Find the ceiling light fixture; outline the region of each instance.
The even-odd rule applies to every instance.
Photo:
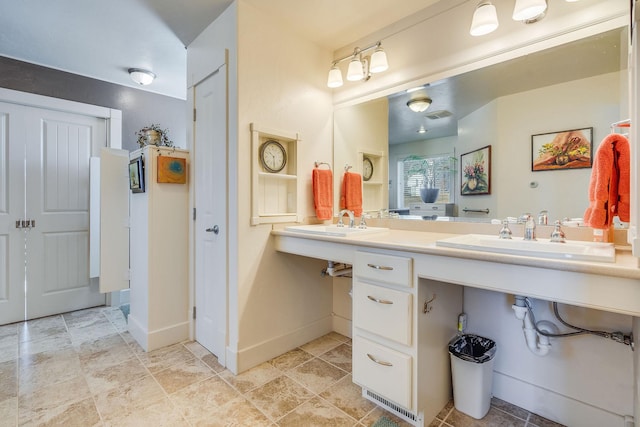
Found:
[[[496,7],[489,1],[481,1],[477,6],[474,12],[471,25],[470,32],[471,36],[479,36],[491,33],[497,29],[499,25],[497,16]]]
[[[432,102],[431,98],[427,97],[422,97],[418,98],[412,99],[407,102],[407,106],[413,111],[418,113],[423,112],[428,109]]]
[[[361,49],[356,47],[352,54],[333,61],[328,75],[327,86],[331,88],[341,87],[343,83],[341,72],[337,64],[350,59],[346,77],[347,81],[368,81],[372,73],[377,73],[382,72],[388,69],[387,56],[381,46],[381,42],[379,41],[372,45]],[[363,57],[363,52],[375,49],[372,55]]]
[[[423,126],[421,126],[416,132],[420,134],[423,134],[427,132],[427,129]]]
[[[138,84],[143,85],[147,85],[153,82],[156,76],[153,72],[147,70],[136,68],[129,68],[128,71],[130,76],[132,80]]]

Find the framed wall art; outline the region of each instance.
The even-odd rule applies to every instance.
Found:
[[[158,167],[157,174],[157,183],[171,183],[182,184],[186,183],[186,159],[166,156],[157,156],[157,163]]]
[[[460,155],[461,177],[461,195],[477,195],[490,194],[491,186],[490,187],[491,177],[491,145]]]
[[[138,157],[130,160],[129,167],[129,178],[130,188],[133,193],[141,193],[145,192],[144,169],[143,156]]]
[[[592,141],[593,127],[585,128],[540,134],[532,135],[531,140],[532,159],[531,170],[536,171],[561,170],[571,169],[592,168],[592,156],[593,146]]]

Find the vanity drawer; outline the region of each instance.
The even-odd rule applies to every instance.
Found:
[[[367,388],[407,409],[412,410],[412,357],[408,355],[378,344],[355,334],[353,341],[353,381],[363,387]]]
[[[411,345],[412,329],[412,294],[410,293],[374,285],[355,280],[353,288],[353,323],[354,327],[362,329],[408,346]]]
[[[355,252],[354,273],[358,278],[366,278],[377,282],[406,287],[412,287],[412,258],[408,258],[396,256],[364,252]]]

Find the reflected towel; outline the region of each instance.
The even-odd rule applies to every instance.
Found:
[[[628,222],[630,214],[630,162],[629,143],[625,136],[618,134],[610,134],[602,141],[597,150],[594,159],[589,188],[589,206],[585,212],[584,217],[585,225],[595,228],[602,229],[609,228],[613,223],[613,217],[617,215],[622,222]]]
[[[333,184],[332,171],[329,169],[322,169],[314,168],[312,174],[312,181],[314,204],[316,215],[319,220],[327,220],[332,218],[333,210]]]
[[[351,172],[345,172],[343,176],[342,185],[342,189],[340,199],[340,209],[348,209],[352,211],[356,217],[360,216],[362,213],[362,178],[359,173]]]

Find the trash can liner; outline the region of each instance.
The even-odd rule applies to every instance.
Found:
[[[496,344],[493,340],[475,335],[471,334],[466,334],[454,338],[449,344],[449,352],[453,355],[463,360],[475,363],[484,363],[490,360],[495,356],[497,348]]]

